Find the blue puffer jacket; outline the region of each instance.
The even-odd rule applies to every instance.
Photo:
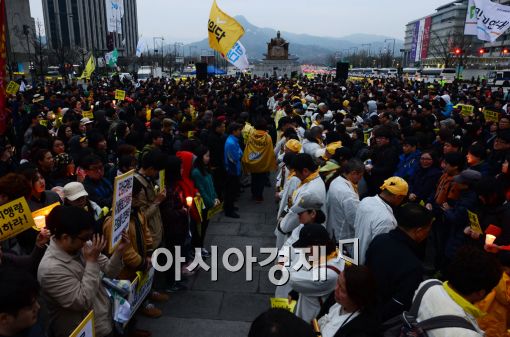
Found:
[[[239,144],[239,139],[233,135],[229,135],[226,141],[225,146],[224,161],[227,174],[230,175],[241,176],[241,160],[243,153]]]
[[[401,154],[399,157],[399,163],[396,171],[394,175],[402,178],[409,181],[409,178],[414,176],[419,166],[421,154],[421,151],[417,150],[415,152],[408,154]]]

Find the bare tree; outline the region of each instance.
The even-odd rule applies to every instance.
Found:
[[[449,68],[457,64],[462,66],[466,61],[468,55],[466,51],[471,49],[472,45],[472,38],[466,36],[460,32],[451,30],[449,33],[442,37],[438,36],[437,32],[433,31],[431,32],[434,37],[430,42],[429,49],[429,54],[427,58],[431,58],[438,61],[440,63],[444,64],[445,68]],[[455,49],[459,49],[460,52],[457,56],[454,52]]]

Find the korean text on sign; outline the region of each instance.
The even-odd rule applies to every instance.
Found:
[[[122,232],[128,229],[129,225],[131,209],[132,194],[134,174],[134,169],[124,174],[116,177],[114,183],[114,196],[112,208],[112,212],[113,222],[111,240],[109,244],[109,251],[112,252],[120,241]]]
[[[115,99],[119,100],[120,101],[124,100],[125,98],[126,92],[122,90],[116,90],[115,93]]]
[[[31,215],[31,212],[25,199],[22,197],[6,204],[0,206],[0,241],[2,241],[15,236],[31,227],[36,226]]]

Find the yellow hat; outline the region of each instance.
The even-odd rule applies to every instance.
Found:
[[[407,182],[403,179],[399,177],[394,177],[387,178],[384,182],[384,184],[379,188],[382,190],[386,190],[391,193],[395,195],[404,196],[406,196],[408,192],[408,186]]]
[[[334,154],[337,149],[342,147],[342,142],[340,141],[335,142],[331,143],[326,146],[326,150],[324,156],[322,157],[325,157],[326,153],[329,153],[330,155],[334,155]]]
[[[295,153],[299,153],[301,151],[302,145],[298,140],[292,139],[288,141],[287,141],[285,145],[288,149]]]
[[[343,107],[349,107],[350,103],[349,100],[344,100],[343,103]]]

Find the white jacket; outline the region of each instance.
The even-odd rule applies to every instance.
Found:
[[[289,197],[292,197],[292,195],[300,183],[300,179],[296,176],[292,176],[290,179],[287,177],[285,182],[283,191],[280,192],[280,198],[281,198],[277,215],[277,219],[281,216],[284,211],[288,210],[288,201]]]
[[[384,201],[377,195],[376,196],[364,198],[359,204],[356,214],[354,225],[355,229],[355,238],[359,238],[359,264],[364,264],[366,252],[371,242],[377,235],[389,232],[397,227],[397,222],[394,216],[391,206]]]
[[[359,311],[352,313],[343,313],[341,305],[336,302],[330,309],[328,313],[320,318],[318,322],[320,329],[322,337],[334,337],[337,331],[344,325],[351,321],[359,315]]]
[[[337,240],[344,239],[353,239],[355,234],[354,225],[357,210],[360,202],[359,197],[351,182],[341,176],[339,176],[332,181],[327,196],[327,225],[326,227],[331,237]]]
[[[275,230],[275,234],[277,238],[276,245],[277,248],[280,249],[288,238],[292,231],[300,224],[298,214],[295,213],[289,210],[289,212],[285,216],[280,223],[279,228],[277,227]],[[307,194],[311,193],[315,194],[322,200],[326,200],[326,192],[325,185],[322,179],[318,176],[309,182],[298,188],[292,199],[293,206],[298,200],[299,202],[301,196]],[[324,203],[321,209],[325,214],[326,210],[326,206]]]
[[[468,313],[451,298],[442,286],[433,286],[425,293],[418,311],[417,321],[420,322],[426,319],[442,315],[454,315],[462,317],[471,323],[479,332],[461,328],[444,328],[427,331],[428,337],[481,337],[485,335],[483,331],[478,326],[476,319]],[[421,283],[417,291],[426,283],[433,280],[428,280]]]
[[[298,271],[293,270],[292,265],[289,268],[290,277],[289,282],[291,288],[299,293],[299,299],[297,303],[295,312],[298,317],[302,318],[305,322],[309,323],[319,314],[322,303],[326,300],[329,294],[334,291],[339,276],[337,272],[331,269],[326,269],[326,276],[325,280],[314,280],[314,272],[318,267],[313,268],[309,270],[302,268]],[[329,265],[334,267],[340,272],[342,272],[344,268],[344,260],[338,256],[329,260],[321,266]]]

